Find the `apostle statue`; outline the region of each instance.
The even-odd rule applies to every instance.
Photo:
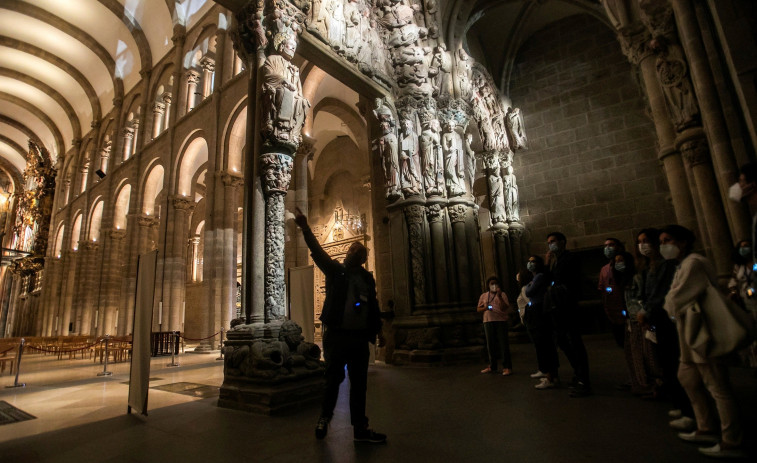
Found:
[[[467,173],[469,178],[470,188],[471,193],[473,193],[473,185],[475,181],[476,169],[476,162],[475,153],[472,147],[472,141],[473,135],[470,133],[466,133],[464,140],[464,148],[467,164],[466,162]]]
[[[452,67],[451,59],[444,43],[440,43],[434,50],[429,68],[429,75],[432,79],[433,85],[433,96],[442,95],[448,95],[450,92],[450,78]]]
[[[264,122],[262,132],[267,144],[272,145],[284,144],[296,149],[301,139],[301,132],[307,112],[310,107],[310,102],[303,96],[298,67],[291,63],[297,44],[295,33],[278,33],[274,36],[273,43],[276,54],[272,54],[267,57],[261,70],[263,93]]]
[[[444,158],[444,172],[446,180],[446,186],[449,197],[459,196],[465,194],[464,179],[464,173],[462,145],[462,141],[460,136],[455,129],[456,127],[456,122],[454,118],[450,118],[445,124],[441,142]]]
[[[519,199],[518,188],[515,175],[514,175],[512,166],[508,166],[506,169],[506,175],[504,176],[503,183],[505,195],[505,208],[507,216],[510,221],[520,221],[519,212]]]
[[[510,143],[510,146],[513,150],[526,149],[526,136],[524,132],[520,115],[520,108],[511,107],[507,109],[505,122]]]
[[[374,142],[373,150],[380,156],[382,166],[384,173],[387,199],[393,200],[400,198],[400,181],[399,177],[400,173],[398,146],[398,141],[395,133],[396,129],[396,121],[392,111],[382,98],[375,99],[375,106],[373,113],[378,122],[381,134]]]
[[[700,117],[697,103],[689,76],[687,63],[680,46],[676,44],[666,44],[663,39],[657,39],[650,42],[650,47],[657,53],[656,66],[658,75],[675,128],[679,132],[688,127],[698,124]]]
[[[400,151],[400,180],[402,191],[406,197],[419,194],[421,190],[420,168],[418,158],[418,153],[419,147],[418,142],[418,138],[413,126],[413,121],[409,119],[402,119],[399,147]]]
[[[440,125],[439,120],[432,116],[424,121],[423,128],[420,138],[420,145],[422,160],[423,177],[424,181],[426,194],[429,196],[444,196],[443,154],[440,139]]]

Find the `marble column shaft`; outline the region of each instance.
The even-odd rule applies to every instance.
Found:
[[[200,74],[195,71],[191,70],[186,73],[186,96],[187,100],[185,114],[190,112],[196,105],[197,86],[200,81]]]

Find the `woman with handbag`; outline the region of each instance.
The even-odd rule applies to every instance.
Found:
[[[702,355],[702,349],[696,349],[686,325],[688,317],[694,317],[690,309],[699,303],[716,305],[726,301],[712,300],[712,290],[718,283],[713,265],[705,257],[692,252],[695,239],[693,232],[679,225],[669,225],[663,229],[660,235],[660,251],[664,258],[678,261],[678,267],[665,300],[665,309],[671,317],[675,319],[680,341],[681,356],[678,376],[691,401],[698,429],[690,433],[679,433],[679,438],[691,442],[716,444],[710,447],[699,448],[700,452],[711,457],[729,458],[746,456],[742,449],[742,430],[738,415],[738,406],[730,383],[727,365],[723,355],[715,356]],[[701,323],[715,329],[716,320],[708,320],[704,317],[697,317]],[[716,412],[720,420],[721,435],[719,440],[716,425]],[[715,401],[715,410],[710,404],[708,393]],[[708,311],[705,306],[701,312]]]

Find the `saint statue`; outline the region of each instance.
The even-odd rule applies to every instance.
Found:
[[[443,159],[443,154],[440,141],[440,124],[437,118],[431,118],[425,122],[420,139],[420,146],[422,157],[422,161],[423,177],[425,185],[425,191],[428,196],[444,196]]]
[[[378,122],[381,134],[374,142],[374,150],[380,157],[385,179],[386,193],[386,197],[391,200],[399,198],[400,174],[398,146],[398,141],[395,133],[396,129],[396,121],[392,111],[382,98],[375,99],[375,109],[372,111]]]
[[[510,141],[510,145],[513,150],[526,149],[526,136],[524,132],[520,115],[520,108],[511,107],[507,109],[505,124],[506,122],[507,133]]]
[[[428,74],[432,78],[433,86],[433,96],[442,95],[448,95],[450,92],[450,78],[452,67],[451,59],[447,51],[445,43],[440,43],[434,50],[429,68]]]
[[[661,38],[650,42],[650,47],[657,52],[656,66],[658,75],[675,128],[679,132],[688,127],[699,123],[699,110],[689,76],[687,63],[680,46],[675,44],[665,45]]]
[[[519,199],[518,188],[515,175],[514,175],[512,166],[508,166],[506,169],[506,174],[503,180],[505,195],[505,208],[507,216],[510,221],[519,221]]]
[[[402,191],[406,197],[419,194],[421,190],[420,168],[418,160],[418,149],[419,151],[418,139],[413,126],[413,122],[409,119],[403,119],[399,143],[400,149],[400,180]]]
[[[444,158],[444,172],[446,180],[446,186],[449,197],[459,196],[465,194],[462,154],[462,141],[460,135],[455,131],[456,123],[453,117],[446,122],[441,140],[442,147]]]

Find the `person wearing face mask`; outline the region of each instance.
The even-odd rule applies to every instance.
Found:
[[[552,325],[557,345],[565,354],[574,371],[570,397],[584,397],[592,394],[589,376],[589,368],[588,355],[581,336],[580,314],[578,310],[578,302],[581,292],[581,266],[578,256],[567,250],[566,246],[567,238],[560,232],[552,232],[547,235],[547,245],[549,250],[547,254],[547,263],[552,278],[545,297],[545,308],[550,314],[552,318]]]
[[[624,283],[617,281],[616,275],[624,276],[623,270],[616,270],[616,256],[622,254],[625,249],[622,243],[617,238],[606,238],[604,245],[604,255],[609,261],[606,265],[601,268],[598,281],[598,290],[601,296],[605,313],[610,323],[611,331],[618,347],[623,348],[625,337],[625,324],[626,320],[625,313],[625,287]],[[620,264],[624,268],[626,264],[624,261]]]
[[[691,404],[677,377],[680,351],[677,330],[664,308],[664,302],[676,271],[676,261],[666,259],[660,254],[659,229],[648,228],[640,231],[637,235],[637,271],[641,276],[641,287],[639,293],[643,308],[636,315],[637,321],[644,333],[644,338],[653,342],[655,346],[652,354],[659,363],[661,378],[661,386],[646,398],[664,398],[669,399],[673,407],[668,414],[672,419],[670,426],[680,431],[691,431],[695,425]]]
[[[741,425],[738,415],[738,406],[730,383],[726,359],[722,357],[704,357],[698,354],[684,342],[680,342],[680,364],[678,374],[680,381],[691,401],[696,420],[696,430],[689,433],[679,433],[679,437],[685,441],[715,445],[711,447],[703,447],[698,450],[705,455],[716,457],[742,457],[746,456],[741,447],[743,438]],[[679,339],[683,337],[683,325],[680,321],[682,313],[693,303],[700,299],[710,285],[717,287],[717,276],[713,266],[705,257],[692,252],[695,239],[693,232],[679,225],[669,225],[663,229],[660,235],[660,252],[664,257],[675,261],[678,265],[670,290],[665,298],[664,307],[668,314],[675,319],[679,333]],[[717,434],[716,413],[720,422],[720,440]],[[711,407],[710,397],[714,400],[715,410]],[[704,317],[703,322],[708,323]]]
[[[380,345],[384,343],[380,334],[382,323],[376,292],[376,285],[372,274],[363,267],[367,259],[367,249],[360,242],[354,242],[349,248],[343,263],[331,258],[323,249],[311,230],[306,217],[296,207],[295,224],[300,227],[314,262],[325,275],[326,296],[320,318],[325,328],[323,339],[326,384],[321,413],[315,429],[316,439],[324,439],[337,402],[340,384],[344,379],[346,365],[350,381],[350,414],[355,442],[385,443],[388,436],[374,431],[368,427],[368,419],[365,415],[368,365],[370,356],[369,343],[374,343],[378,335]]]
[[[477,311],[484,314],[484,330],[489,358],[489,366],[482,370],[481,373],[495,373],[497,369],[497,358],[501,359],[503,368],[502,376],[512,376],[512,366],[509,343],[508,323],[512,310],[506,294],[501,291],[498,278],[493,276],[486,281],[488,290],[481,295],[477,307]]]
[[[732,272],[732,276],[728,283],[729,297],[742,308],[746,308],[745,302],[751,298],[749,291],[752,281],[753,264],[751,244],[748,240],[741,240],[735,247],[732,254],[732,258],[734,265]]]
[[[544,311],[544,300],[548,286],[551,282],[545,267],[544,261],[540,256],[530,255],[527,264],[527,269],[533,278],[524,287],[524,293],[528,300],[525,323],[534,343],[537,357],[538,371],[530,376],[541,381],[535,385],[536,389],[549,389],[559,386],[558,374],[559,362],[553,336],[552,320]]]

